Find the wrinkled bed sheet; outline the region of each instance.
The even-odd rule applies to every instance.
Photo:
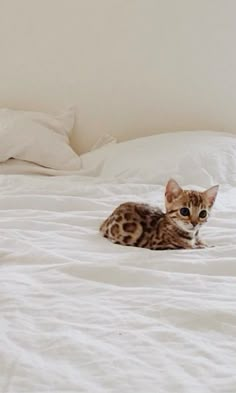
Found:
[[[99,235],[98,226],[117,204],[131,200],[143,201],[163,206],[163,186],[115,182],[76,176],[59,177],[11,175],[0,177],[0,262],[0,393],[44,393],[48,392],[67,393],[163,393],[236,393],[236,188],[222,185],[212,218],[202,232],[203,238],[216,247],[201,250],[155,251],[114,245]]]

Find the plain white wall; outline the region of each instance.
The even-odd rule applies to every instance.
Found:
[[[0,64],[0,105],[26,109],[55,111],[62,109],[65,105],[75,103],[79,109],[79,120],[74,137],[78,152],[84,151],[90,147],[98,137],[108,132],[118,136],[120,140],[167,130],[194,129],[236,130],[236,53],[235,49],[236,27],[236,2],[231,0],[21,0],[0,0],[0,47],[1,51]]]

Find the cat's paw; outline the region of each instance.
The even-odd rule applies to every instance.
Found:
[[[209,247],[208,244],[203,241],[199,240],[198,240],[195,245],[194,248],[201,249],[207,248]]]
[[[202,249],[207,248],[213,248],[216,246],[214,245],[210,245],[204,242],[199,242],[201,243],[197,243],[194,248]]]
[[[197,249],[204,249],[209,247],[207,245],[199,244],[197,245],[195,245],[194,248]]]

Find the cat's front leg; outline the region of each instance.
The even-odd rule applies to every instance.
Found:
[[[202,248],[207,248],[209,247],[207,243],[198,238],[197,238],[195,242],[195,247],[193,248],[199,248],[204,249]]]
[[[194,237],[195,239],[194,249],[195,248],[206,248],[208,247],[207,243],[201,240],[199,236],[199,230],[196,231],[198,232],[196,232]]]

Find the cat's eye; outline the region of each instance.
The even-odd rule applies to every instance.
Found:
[[[206,218],[207,214],[207,211],[206,210],[202,210],[199,214],[199,217],[202,218]]]
[[[180,209],[180,214],[183,216],[190,216],[190,212],[188,208],[184,207]]]

